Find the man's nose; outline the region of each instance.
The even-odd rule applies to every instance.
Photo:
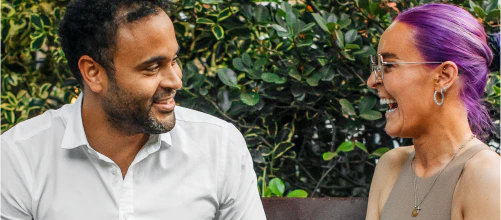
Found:
[[[164,72],[162,81],[160,83],[160,87],[164,88],[169,89],[177,90],[182,88],[182,73],[179,67],[172,67],[171,65],[171,67],[167,69],[168,70]]]

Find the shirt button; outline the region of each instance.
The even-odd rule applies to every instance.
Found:
[[[117,171],[114,167],[111,171],[112,175],[116,175]]]

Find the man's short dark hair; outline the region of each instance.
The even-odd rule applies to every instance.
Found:
[[[105,68],[109,77],[114,77],[114,70],[113,58],[116,51],[116,43],[117,31],[120,24],[132,22],[144,17],[159,13],[162,9],[167,14],[170,3],[163,0],[75,0],[70,2],[66,9],[66,13],[59,26],[59,35],[61,39],[61,44],[71,71],[83,90],[83,85],[82,76],[78,67],[78,62],[81,56],[88,55]]]

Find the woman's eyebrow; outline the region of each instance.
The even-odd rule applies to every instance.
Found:
[[[395,59],[399,59],[399,57],[394,53],[389,52],[385,52],[381,54],[384,59],[391,59],[389,58]]]

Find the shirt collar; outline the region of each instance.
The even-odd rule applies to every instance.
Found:
[[[66,149],[72,149],[84,145],[88,145],[88,141],[85,135],[82,119],[81,111],[83,99],[83,93],[81,93],[73,104],[68,105],[64,110],[63,116],[66,123],[66,126],[61,146],[61,148]]]
[[[81,112],[83,100],[83,93],[81,93],[73,104],[69,104],[63,111],[65,111],[63,116],[66,123],[66,127],[62,141],[61,148],[66,149],[72,149],[81,146],[89,146],[85,133],[82,120],[82,114]],[[153,136],[160,136],[160,140],[164,142],[169,146],[172,146],[171,132]],[[153,144],[154,151],[158,150],[162,143]],[[153,143],[157,142],[155,137],[150,137],[150,139]]]

